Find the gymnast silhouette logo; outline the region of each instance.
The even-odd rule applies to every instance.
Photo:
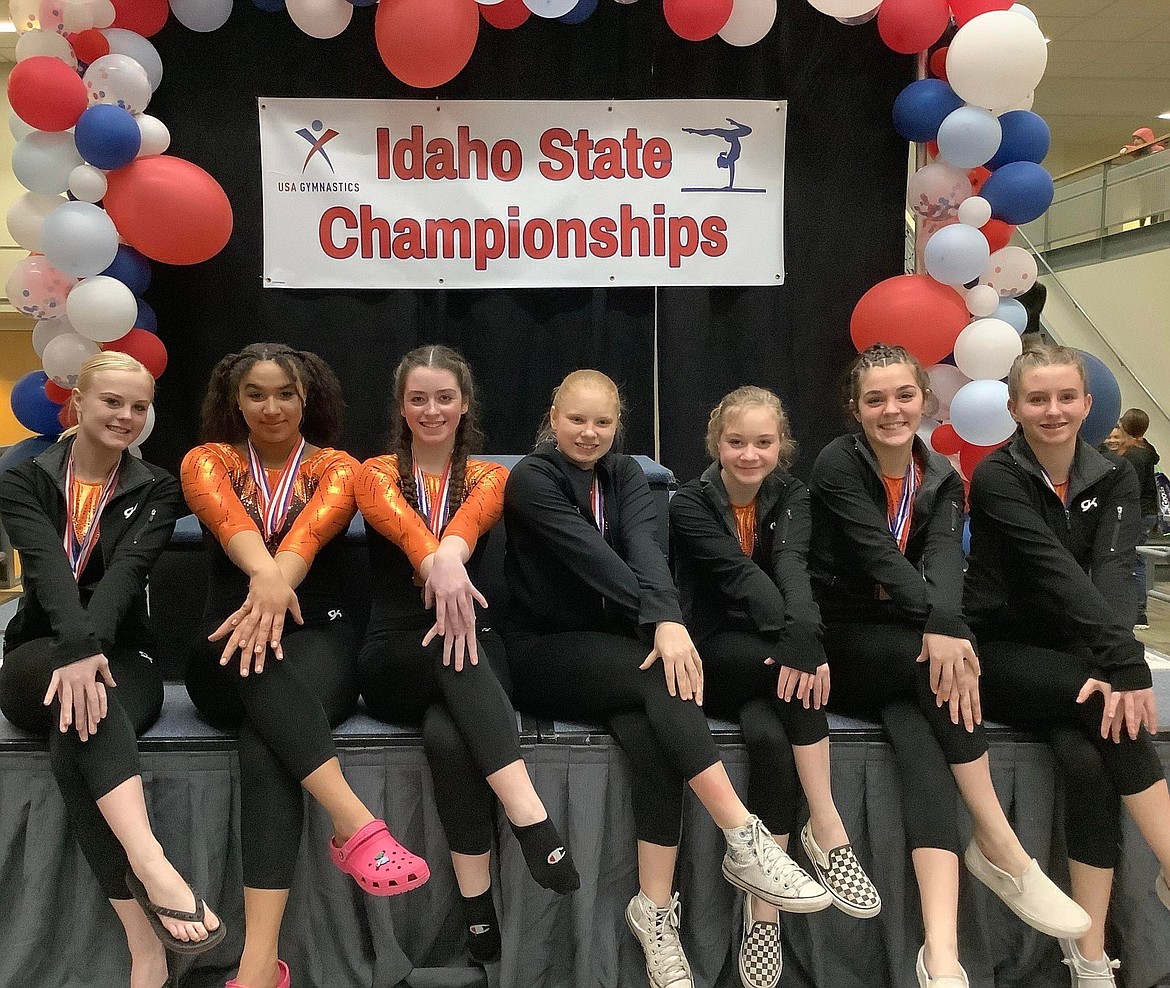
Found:
[[[315,155],[320,154],[330,168],[331,172],[335,172],[333,166],[325,147],[328,142],[339,136],[339,132],[331,128],[326,128],[322,120],[313,120],[309,128],[302,128],[294,133],[303,138],[311,147],[302,167],[303,175],[309,163]]]
[[[683,187],[682,192],[717,192],[762,193],[767,191],[762,188],[735,188],[736,162],[740,159],[742,152],[741,140],[752,133],[752,127],[729,118],[725,118],[731,127],[697,128],[682,128],[683,132],[698,136],[713,136],[721,138],[729,145],[727,149],[719,153],[716,159],[717,168],[728,170],[728,183],[721,187]]]

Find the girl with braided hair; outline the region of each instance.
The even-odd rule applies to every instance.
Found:
[[[193,702],[213,725],[238,732],[246,937],[238,975],[228,988],[286,988],[290,980],[288,967],[277,958],[278,934],[289,894],[302,829],[304,788],[330,815],[335,835],[329,849],[334,863],[373,895],[392,895],[415,888],[430,877],[426,863],[399,845],[344,781],[330,731],[355,711],[358,695],[355,666],[356,634],[336,590],[346,582],[338,539],[356,513],[353,486],[358,464],[346,453],[330,447],[339,440],[344,405],[337,376],[318,356],[279,344],[253,344],[222,359],[212,374],[203,408],[200,444],[183,459],[182,484],[189,505],[204,527],[211,575],[203,627],[208,643],[194,653],[188,667],[187,686]]]
[[[489,874],[493,794],[500,798],[533,877],[543,886],[565,895],[580,884],[572,859],[533,787],[520,753],[516,717],[505,688],[509,683],[502,639],[475,614],[488,604],[474,583],[488,532],[501,516],[507,469],[472,457],[482,441],[474,383],[467,361],[454,350],[438,345],[417,348],[401,359],[394,376],[391,453],[367,460],[357,477],[357,502],[367,524],[373,595],[371,620],[358,663],[362,694],[372,715],[387,721],[421,723],[438,806],[464,907],[469,950],[476,962],[487,963],[499,955],[500,937]]]

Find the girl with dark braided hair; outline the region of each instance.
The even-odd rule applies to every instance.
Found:
[[[532,875],[543,886],[565,895],[580,884],[573,862],[532,784],[521,756],[515,714],[503,684],[509,683],[502,641],[476,614],[475,605],[488,606],[473,582],[488,532],[501,516],[506,468],[471,457],[482,441],[474,384],[468,363],[455,351],[439,345],[411,350],[399,363],[394,376],[391,453],[367,460],[357,477],[356,496],[367,525],[373,601],[367,640],[358,659],[362,694],[372,715],[388,721],[421,723],[438,806],[463,902],[470,953],[480,964],[493,960],[499,952],[500,936],[489,876],[493,793],[500,798]]]
[[[211,724],[238,732],[246,937],[239,973],[227,988],[288,988],[289,968],[277,958],[278,936],[291,885],[303,823],[303,787],[330,815],[335,835],[329,849],[334,863],[373,895],[392,895],[418,887],[430,876],[425,862],[402,847],[359,799],[343,778],[330,731],[357,707],[356,635],[337,590],[346,583],[339,539],[356,513],[353,488],[358,465],[347,453],[330,447],[339,440],[344,405],[338,380],[320,357],[276,343],[254,344],[222,359],[213,371],[203,409],[200,445],[187,454],[182,466],[182,485],[189,505],[204,527],[211,574],[203,627],[208,644],[196,650],[188,666],[187,687],[193,701]]]

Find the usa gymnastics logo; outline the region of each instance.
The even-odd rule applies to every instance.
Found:
[[[319,154],[330,168],[331,172],[335,172],[333,166],[325,147],[328,142],[339,136],[339,132],[331,128],[326,128],[321,120],[313,120],[309,128],[302,128],[294,133],[302,138],[311,146],[301,170],[303,175],[313,157]]]
[[[728,183],[721,187],[683,187],[681,192],[712,192],[763,193],[768,190],[761,188],[735,188],[735,177],[736,163],[742,155],[742,139],[753,133],[751,127],[729,118],[725,118],[730,127],[695,128],[681,128],[684,133],[702,137],[719,137],[728,144],[727,148],[719,153],[716,159],[717,168],[728,170]]]

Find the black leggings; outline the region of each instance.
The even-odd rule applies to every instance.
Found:
[[[438,637],[425,648],[421,644],[426,628],[380,633],[366,641],[357,660],[361,692],[371,716],[393,723],[421,724],[425,749],[431,770],[437,807],[451,851],[470,855],[488,853],[492,844],[494,795],[484,778],[521,759],[516,717],[503,684],[508,681],[504,644],[494,631],[478,631],[479,664],[466,663],[460,673],[442,663],[443,641]]]
[[[218,664],[223,645],[205,641],[215,624],[202,628],[203,643],[189,663],[186,681],[191,700],[211,724],[225,730],[238,730],[241,795],[241,834],[244,883],[248,888],[284,890],[291,886],[303,825],[304,806],[301,781],[336,755],[331,730],[355,711],[358,695],[354,659],[356,637],[351,625],[344,618],[321,624],[286,627],[281,641],[285,659],[277,661],[269,654],[262,673],[241,677],[238,654],[225,667]]]
[[[826,624],[825,645],[831,668],[830,708],[839,713],[866,719],[879,719],[893,748],[901,782],[904,825],[911,850],[932,847],[959,853],[957,821],[957,789],[949,765],[971,763],[987,752],[986,734],[979,724],[972,733],[950,721],[949,706],[938,707],[929,683],[929,663],[916,662],[922,646],[922,630],[910,624]]]
[[[571,632],[547,635],[519,634],[509,640],[508,650],[518,707],[539,716],[569,719],[603,717],[633,764],[634,817],[638,839],[664,846],[677,846],[681,819],[682,781],[691,779],[720,761],[702,709],[693,702],[669,695],[660,662],[644,672],[638,668],[650,651],[650,646],[633,638],[601,632]]]
[[[1089,658],[1039,645],[980,638],[982,709],[988,719],[1038,731],[1049,737],[1065,790],[1065,832],[1070,859],[1099,868],[1115,868],[1118,862],[1121,835],[1120,796],[1138,794],[1166,777],[1149,733],[1143,727],[1136,742],[1123,732],[1120,742],[1100,738],[1103,698],[1099,692],[1083,704],[1074,702],[1081,688],[1095,672]]]
[[[829,735],[826,710],[807,709],[795,697],[787,703],[776,696],[779,665],[766,665],[764,660],[774,655],[774,645],[757,634],[745,631],[721,631],[708,636],[699,647],[704,666],[704,703],[707,714],[739,721],[749,759],[749,778],[746,804],[775,835],[791,834],[795,826],[800,797],[791,747],[818,744]]]
[[[56,699],[50,707],[42,705],[54,668],[55,640],[48,638],[30,640],[4,653],[0,673],[0,709],[11,723],[25,730],[48,737],[50,760],[75,836],[107,899],[131,899],[124,878],[129,866],[127,856],[96,805],[97,800],[140,773],[137,738],[158,720],[163,700],[163,683],[159,668],[134,645],[116,645],[105,654],[117,687],[107,688],[108,712],[88,741],[83,743],[74,727],[63,733],[58,730],[60,707]]]

